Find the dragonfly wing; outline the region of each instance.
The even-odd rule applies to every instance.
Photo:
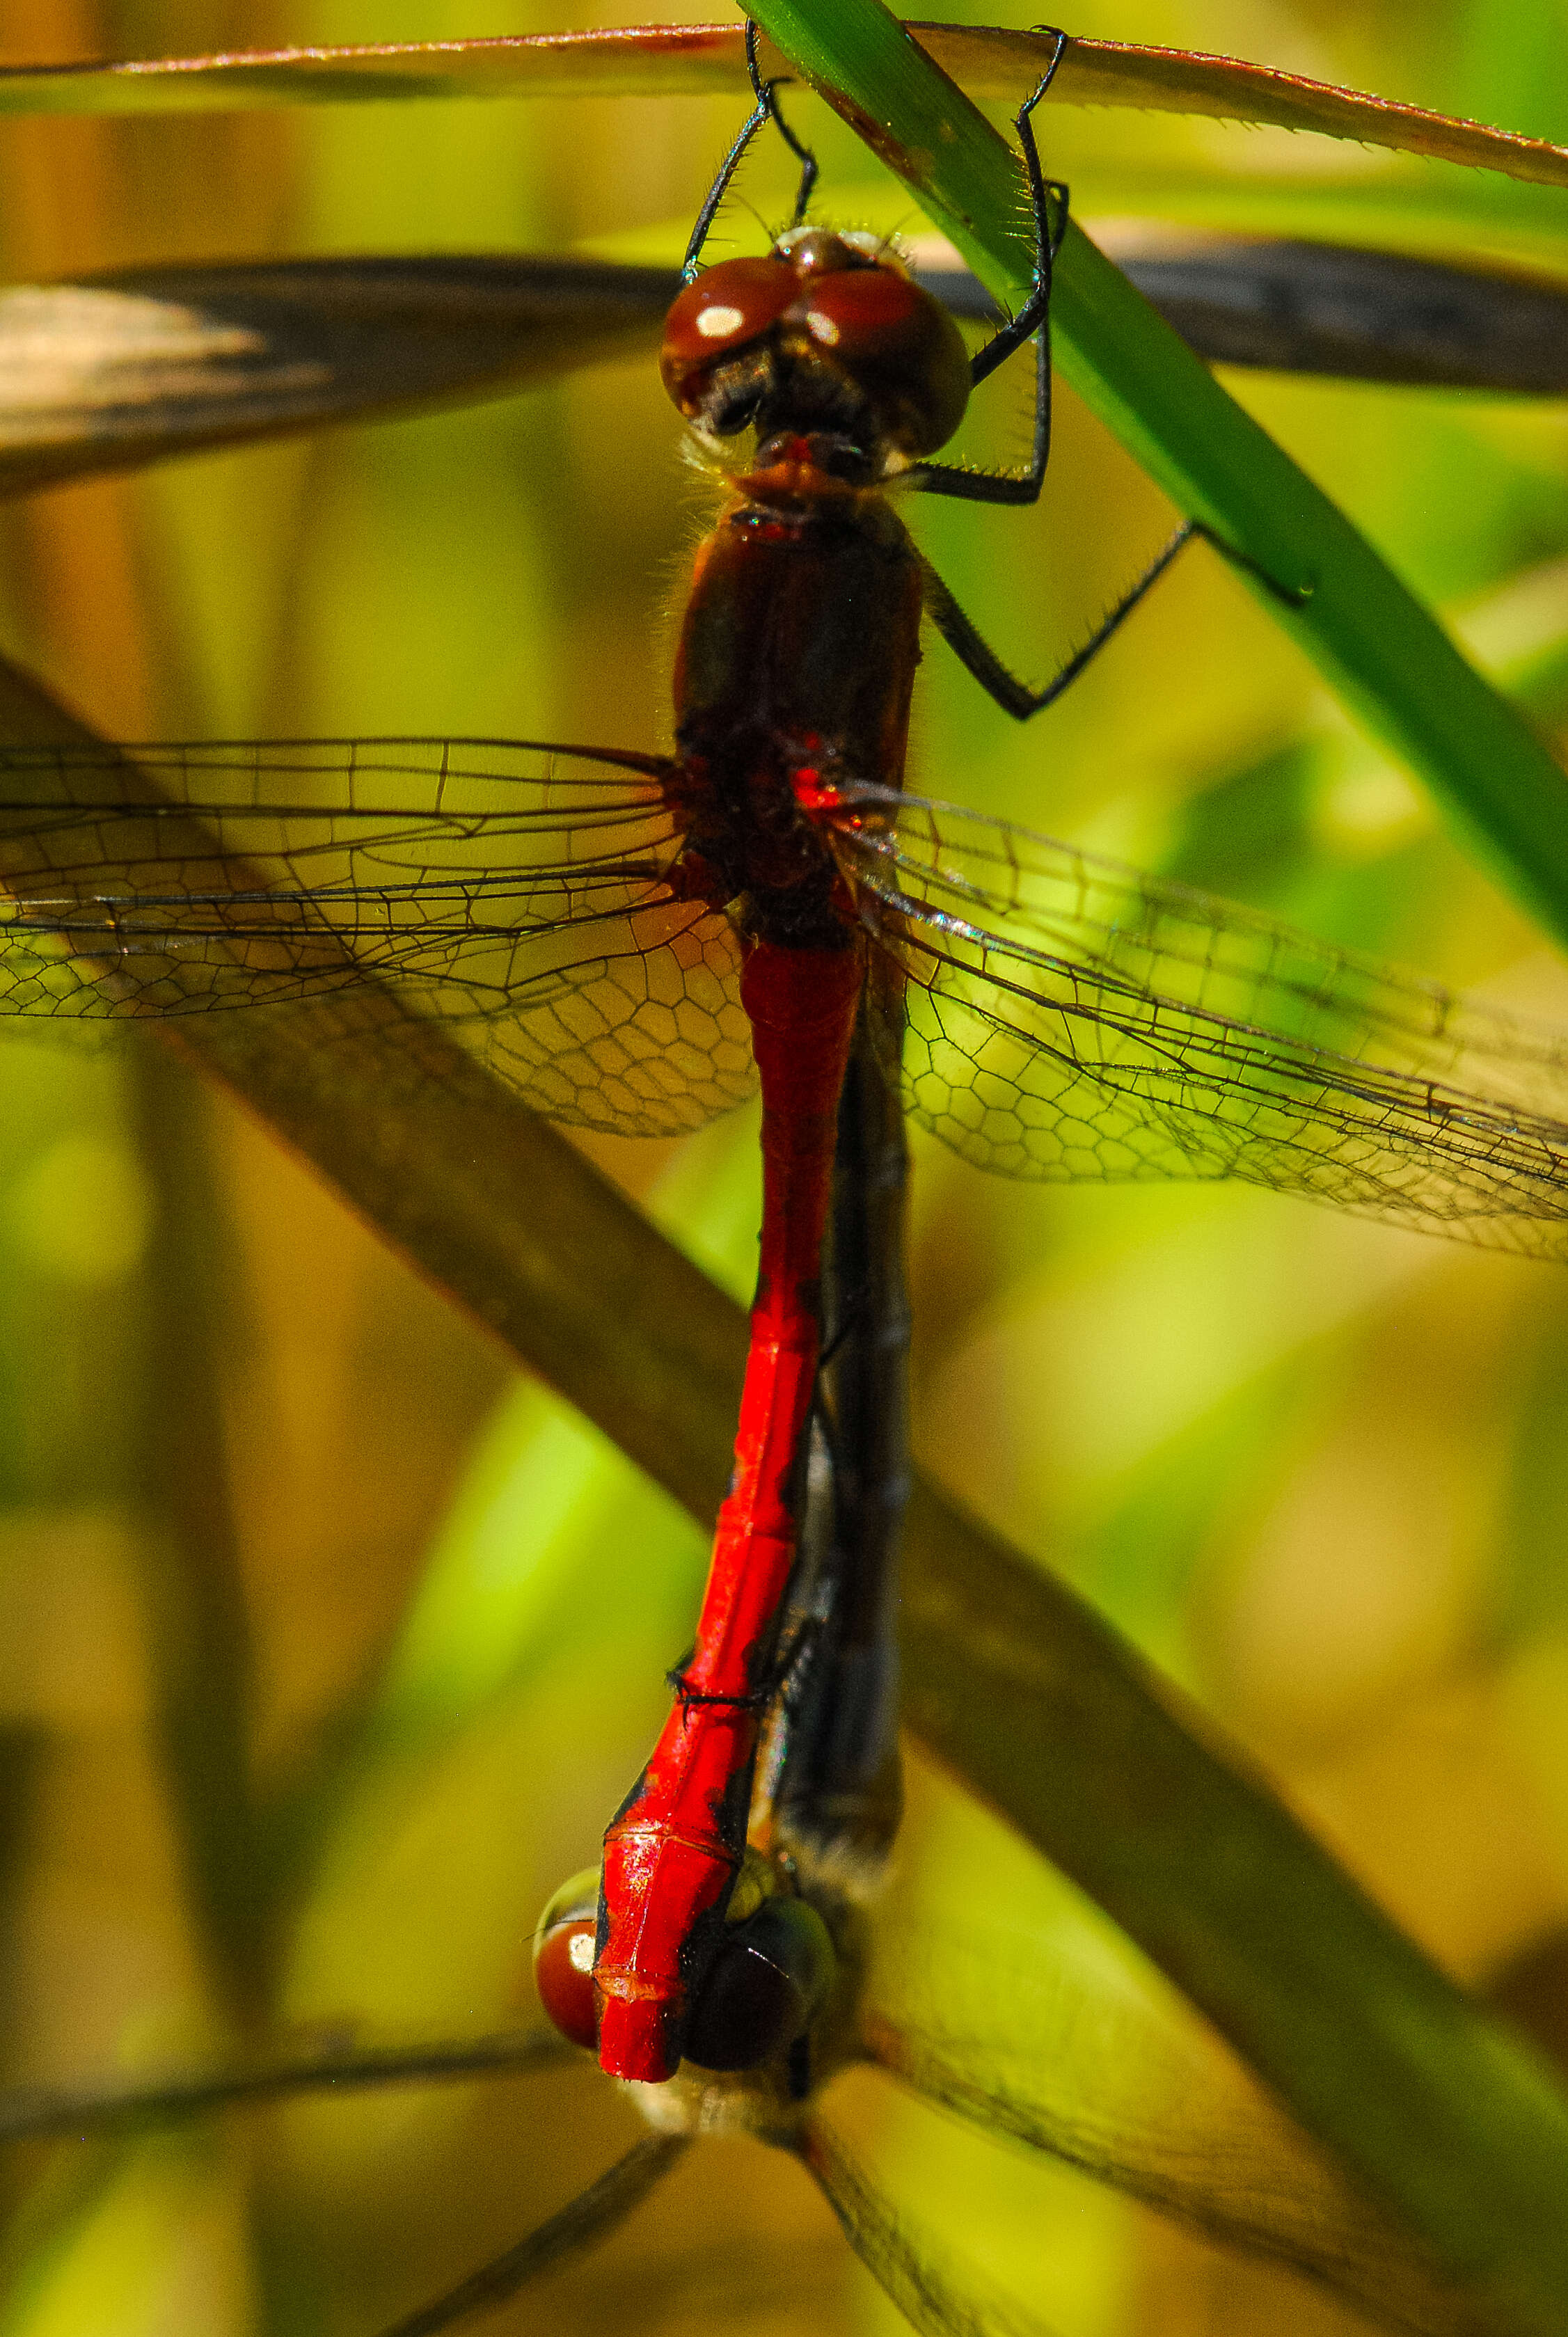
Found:
[[[983,1168],[1042,1181],[1235,1178],[1426,1228],[1537,1255],[1568,1255],[1568,1043],[1562,1036],[1244,910],[975,815],[869,790],[838,847],[861,900],[863,918],[906,972],[908,1022],[902,1075],[911,1114]]]
[[[468,1047],[545,1113],[581,1125],[662,1134],[698,1125],[750,1090],[748,1025],[736,993],[739,948],[723,915],[674,895],[667,880],[681,836],[666,792],[678,767],[662,758],[490,741],[384,739],[0,750],[0,1014],[95,1020],[377,995],[396,1012],[343,1016],[343,1034],[396,1053],[429,1017],[460,1030]]]
[[[1386,2322],[1433,2337],[1458,2337],[1476,2327],[1475,2303],[1450,2285],[1404,2230],[1364,2200],[1204,2026],[1111,1974],[1101,1960],[1069,1941],[949,1929],[923,1912],[916,1919],[879,1924],[869,1997],[859,2019],[866,2054],[911,2091],[998,2139],[1050,2156],[1137,2199],[1230,2251],[1292,2267]]]
[[[818,2117],[807,2125],[795,2147],[832,2206],[852,2250],[921,2337],[1053,2337],[1047,2325],[983,2284],[968,2269],[951,2276],[917,2245],[904,2220],[858,2166],[833,2127]]]
[[[1152,2091],[1171,2105],[1163,2119],[1146,2096],[1141,2107],[1115,2100],[1151,2078],[1146,2062],[1112,2063],[1096,2023],[1096,2073],[1081,2091],[1072,2071],[1039,2056],[1027,2037],[978,2039],[908,2026],[875,2011],[862,2024],[871,2058],[916,2094],[995,2137],[1043,2152],[1138,2200],[1227,2250],[1288,2266],[1383,2320],[1426,2337],[1466,2337],[1475,2327],[1475,2303],[1447,2285],[1398,2228],[1361,2200],[1283,2116],[1237,2080],[1231,2099],[1198,2081],[1179,2098],[1155,2080]]]

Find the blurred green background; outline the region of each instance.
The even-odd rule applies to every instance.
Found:
[[[88,1052],[10,1032],[0,1047],[0,2042],[7,2083],[220,2059],[286,2031],[323,2041],[478,2032],[530,2015],[529,1931],[549,1890],[584,1863],[652,1738],[702,1575],[698,1530],[406,1269],[263,1131],[140,1039]],[[1100,1604],[1241,1740],[1367,1887],[1454,1972],[1567,2003],[1568,1655],[1568,1283],[1563,1275],[1236,1189],[1037,1192],[991,1183],[916,1139],[916,1450],[949,1488]],[[437,730],[638,746],[663,740],[671,609],[709,504],[651,368],[637,365],[475,411],[223,455],[0,509],[2,639],[111,736]],[[1358,738],[1267,616],[1207,552],[1193,552],[1059,709],[1019,732],[934,643],[921,681],[910,784],[1153,865],[1536,1012],[1568,1013],[1562,967],[1447,842],[1416,789]],[[6,2156],[4,2337],[372,2331],[555,2208],[637,2135],[632,2110],[591,2071],[294,2107],[148,2142],[29,2146]],[[592,102],[361,108],[131,123],[7,122],[0,146],[0,256],[15,281],[151,260],[427,249],[678,249],[739,104]],[[1548,723],[1568,717],[1568,416],[1521,402],[1232,376],[1230,386]],[[844,2112],[881,2179],[931,2237],[1022,2293],[1066,2337],[1352,2331],[1344,2311],[855,2079]],[[1562,197],[1299,136],[1061,108],[1041,140],[1082,217],[1146,211],[1568,265]],[[799,2171],[743,2141],[698,2151],[618,2238],[496,2324],[575,2329],[889,2330],[897,2325]],[[1223,51],[1564,141],[1568,6],[1379,0],[1084,0],[1073,32]],[[1065,391],[1046,497],[1027,515],[935,506],[916,524],[938,567],[1004,656],[1043,675],[1156,547],[1171,514]],[[890,1919],[1004,2022],[984,1940],[1006,1934],[1009,1987],[1066,1970],[1087,2007],[1141,1985],[1135,1960],[1064,1885],[916,1764]],[[0,61],[554,29],[611,16],[554,3],[12,0]],[[684,1144],[588,1148],[741,1296],[755,1253],[754,1124],[745,1114]],[[920,225],[818,107],[796,104],[823,150],[828,216]],[[1008,454],[1024,437],[1029,384],[1001,376],[969,445]],[[762,147],[743,191],[768,221],[789,208],[785,159]],[[725,215],[735,249],[762,230],[742,206]]]

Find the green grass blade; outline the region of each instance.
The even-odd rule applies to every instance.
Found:
[[[1279,590],[1249,575],[1252,588],[1363,721],[1430,787],[1467,847],[1559,940],[1568,941],[1568,778],[1523,718],[1483,680],[1352,525],[1240,406],[1088,239],[1070,224],[1054,275],[1054,347],[1065,376],[1181,509],[1199,519]],[[911,190],[996,293],[1014,294],[1027,269],[1018,164],[1005,143],[877,0],[759,0],[757,21]]]

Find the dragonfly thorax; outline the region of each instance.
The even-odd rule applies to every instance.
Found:
[[[720,262],[682,290],[669,313],[660,364],[669,395],[703,438],[714,443],[756,429],[759,462],[766,465],[780,445],[805,440],[817,467],[827,475],[864,485],[888,476],[943,445],[959,425],[969,393],[969,363],[958,331],[939,302],[913,280],[878,240],[806,227],[780,238],[769,256]]]
[[[921,612],[921,571],[907,533],[885,496],[822,479],[807,465],[782,465],[778,473],[751,473],[735,482],[735,498],[699,552],[674,670],[675,733],[681,764],[682,887],[720,907],[745,900],[740,920],[756,937],[813,950],[843,946],[847,912],[825,794],[859,781],[896,789],[902,777]]]

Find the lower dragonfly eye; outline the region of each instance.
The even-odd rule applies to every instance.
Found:
[[[827,1927],[814,1909],[799,1899],[779,1896],[767,1899],[752,1916],[729,1929],[692,2009],[684,2043],[684,2058],[701,2068],[721,2072],[753,2068],[788,2046],[804,2031],[825,1997],[832,1977],[835,1952]]]
[[[592,2051],[597,2045],[597,2016],[593,1976],[600,1879],[596,1867],[575,1875],[555,1892],[542,1913],[534,1933],[534,1967],[535,1984],[543,2008],[554,2027],[573,2044]]]

